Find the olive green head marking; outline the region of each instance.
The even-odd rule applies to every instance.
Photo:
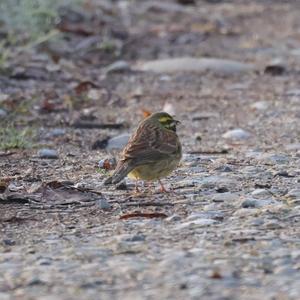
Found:
[[[150,116],[152,118],[157,119],[160,124],[165,128],[172,131],[176,132],[176,125],[181,122],[176,120],[170,115],[169,114],[164,112],[159,112],[161,113],[156,113]]]

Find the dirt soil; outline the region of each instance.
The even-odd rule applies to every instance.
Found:
[[[201,299],[218,300],[251,299],[280,300],[300,298],[300,10],[300,1],[201,1],[188,5],[170,1],[136,1],[89,1],[83,10],[66,10],[59,28],[64,34],[63,39],[48,41],[24,52],[11,49],[11,59],[5,71],[0,74],[0,104],[7,115],[0,120],[2,128],[12,123],[19,129],[31,127],[30,146],[24,149],[8,149],[0,152],[0,299],[66,300],[71,299]],[[133,182],[128,180],[118,188],[101,185],[110,172],[98,167],[99,160],[118,156],[118,150],[108,151],[109,139],[133,131],[145,112],[155,112],[164,109],[173,112],[182,123],[177,130],[182,143],[184,155],[179,168],[163,182],[171,193],[160,193],[156,182],[152,193],[145,186],[141,195],[134,194]],[[254,65],[256,71],[225,75],[214,71],[158,73],[138,69],[144,62],[166,58],[191,56],[228,59]],[[57,150],[57,159],[44,158],[39,150]],[[120,60],[127,61],[125,66],[107,68],[110,64]]]

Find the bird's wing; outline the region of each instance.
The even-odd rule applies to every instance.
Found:
[[[157,125],[149,123],[142,123],[138,128],[135,133],[130,139],[122,154],[122,160],[125,161],[130,160],[132,164],[136,166],[145,164],[162,159],[167,159],[169,155],[177,152],[180,145],[176,133],[168,130],[163,130],[157,127]]]

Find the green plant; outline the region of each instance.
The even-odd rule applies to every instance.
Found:
[[[16,35],[20,37],[21,36],[23,41],[35,41],[51,32],[60,19],[59,12],[59,7],[74,5],[83,1],[81,0],[4,0],[0,0],[0,23],[4,24],[7,30],[8,36],[14,37]]]
[[[21,149],[28,148],[32,147],[32,143],[30,141],[30,137],[32,134],[32,130],[28,128],[23,129],[19,130],[13,126],[9,126],[4,128],[0,128],[0,149],[3,150],[17,148]]]
[[[1,69],[5,64],[6,63],[8,58],[9,58],[9,50],[5,47],[6,43],[3,39],[1,42],[0,40],[0,71]]]

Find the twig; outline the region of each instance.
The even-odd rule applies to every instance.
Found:
[[[147,213],[135,212],[137,213],[133,213],[125,214],[120,216],[120,219],[124,219],[125,220],[131,218],[137,218],[141,217],[146,218],[167,218],[168,216],[166,214],[162,213]]]
[[[216,155],[227,154],[229,151],[227,149],[223,149],[219,151],[215,150],[214,152],[214,150],[210,151],[204,151],[198,150],[186,152],[189,154],[196,154],[211,155]]]
[[[125,206],[126,207],[139,206],[137,207],[150,206],[159,206],[157,207],[164,206],[174,206],[174,204],[169,202],[136,202],[124,203],[124,204],[117,202],[118,203]]]
[[[75,128],[90,129],[120,129],[124,128],[124,124],[120,123],[111,124],[103,123],[86,122],[80,121],[78,121],[73,124],[74,129]]]

